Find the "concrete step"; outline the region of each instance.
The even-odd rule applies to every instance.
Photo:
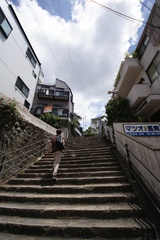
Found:
[[[63,178],[67,179],[68,178],[74,178],[78,179],[83,177],[84,179],[90,177],[88,178],[106,177],[119,176],[124,176],[124,173],[121,171],[115,171],[99,172],[100,171],[96,172],[80,173],[70,173],[68,174],[67,172],[62,174],[58,173],[58,179]],[[18,174],[17,178],[19,179],[20,178],[50,178],[53,170],[51,168],[48,172],[44,173],[40,171],[39,172],[35,171],[37,172],[31,171],[30,173],[28,170],[23,173]]]
[[[142,219],[127,218],[121,219],[109,219],[104,221],[103,219],[91,219],[93,218],[86,219],[76,218],[72,219],[68,218],[59,219],[31,218],[27,217],[27,218],[15,216],[4,216],[2,215],[0,219],[0,228],[11,233],[26,234],[38,236],[45,236],[49,237],[50,236],[57,237],[80,238],[78,237],[84,238],[88,238],[101,237],[106,239],[109,238],[130,238],[141,237],[141,239],[155,239],[154,233],[150,224]]]
[[[69,178],[74,177],[76,178],[89,176],[88,177],[108,176],[120,176],[118,175],[123,173],[122,172],[121,170],[114,170],[113,168],[113,170],[92,172],[91,171],[87,172],[88,171],[82,172],[69,172],[65,171],[61,172],[58,172],[58,178]],[[24,172],[26,173],[33,174],[49,174],[51,175],[53,171],[52,169],[28,169]]]
[[[61,165],[84,165],[88,166],[86,165],[108,164],[108,165],[115,164],[119,164],[114,158],[110,159],[112,158],[106,158],[104,155],[104,158],[94,159],[93,158],[89,159],[79,158],[81,159],[75,158],[71,159],[71,158],[64,159],[62,156]],[[39,162],[37,162],[33,165],[42,165],[53,164],[53,160],[54,161],[53,157],[48,159],[42,160]]]
[[[95,167],[87,167],[89,168],[83,167],[78,167],[78,166],[75,168],[66,168],[60,167],[58,171],[59,173],[64,172],[80,172],[78,173],[83,172],[92,172],[112,170],[119,170],[122,168],[119,166],[112,166],[98,167],[98,169],[95,165]],[[54,167],[52,166],[54,165],[50,166],[46,165],[41,166],[37,165],[34,165],[30,166],[29,170],[40,170],[42,171],[46,169],[49,170]]]
[[[82,239],[82,238],[76,237],[77,238],[69,238],[67,237],[68,238],[62,237],[64,238],[58,237],[48,237],[44,236],[46,237],[41,236],[21,235],[5,233],[0,233],[0,240],[82,240]],[[129,240],[140,240],[143,238],[136,237],[134,238],[129,238]],[[106,240],[106,238],[104,238],[94,237],[94,240]],[[116,240],[124,240],[128,240],[128,236],[127,238],[116,238]],[[93,238],[83,238],[83,239],[83,240],[89,240],[93,240]],[[110,239],[108,240],[115,240],[115,239],[108,238]]]
[[[73,145],[71,140],[67,141],[66,148],[63,154],[58,173],[58,181],[51,179],[53,168],[53,158],[52,153],[45,156],[38,162],[37,162],[28,169],[21,173],[15,178],[13,178],[7,183],[0,185],[0,239],[7,240],[41,240],[124,240],[153,240],[156,238],[154,234],[154,229],[150,223],[146,218],[136,195],[135,195],[109,145],[100,138],[76,138]]]
[[[43,186],[42,184],[41,186],[37,185],[22,185],[24,186],[18,185],[14,185],[6,184],[2,186],[0,186],[0,190],[5,191],[32,192],[40,193],[44,193],[49,194],[49,193],[53,194],[53,193],[57,194],[58,193],[75,194],[80,193],[101,193],[106,192],[104,193],[109,193],[114,192],[112,193],[121,192],[121,191],[124,192],[132,191],[132,190],[131,186],[127,183],[113,183],[97,184],[73,185],[56,185],[56,181],[53,180],[53,185]]]
[[[1,215],[16,216],[22,217],[39,218],[46,218],[50,219],[57,218],[57,219],[62,218],[83,218],[106,219],[104,220],[113,219],[123,218],[136,217],[143,217],[143,212],[140,207],[134,204],[123,203],[119,203],[95,204],[81,204],[77,205],[63,204],[57,204],[53,203],[47,204],[37,204],[17,203],[11,202],[9,203],[0,203],[0,209]]]
[[[109,183],[127,182],[127,180],[125,176],[107,176],[105,177],[92,177],[74,178],[58,178],[57,184],[75,184],[79,185],[84,184],[93,184],[107,183],[111,182]],[[50,183],[53,183],[52,176],[52,174],[46,178],[39,178],[35,177],[31,178],[25,178],[24,174],[22,174],[23,178],[12,178],[9,182],[10,185],[15,185],[13,184],[20,185],[27,185],[31,184],[38,185]]]
[[[82,204],[96,204],[113,203],[120,202],[120,203],[124,202],[131,203],[138,203],[138,199],[137,199],[136,195],[130,192],[108,193],[90,193],[72,194],[61,193],[63,194],[58,194],[32,193],[16,192],[8,191],[4,191],[6,192],[1,191],[0,194],[0,200],[3,202],[13,202],[11,201],[19,202],[23,202],[27,203],[31,202],[36,203],[55,203]]]

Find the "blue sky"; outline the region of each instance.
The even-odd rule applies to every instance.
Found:
[[[114,82],[121,63],[124,59],[126,52],[130,52],[134,51],[144,26],[137,22],[129,21],[110,12],[102,8],[88,0],[22,0],[6,0],[11,2],[20,21],[39,59],[42,64],[42,68],[45,76],[43,82],[47,84],[55,84],[55,78],[59,78],[67,83],[71,89],[74,95],[75,112],[85,119],[85,128],[90,125],[91,119],[105,114],[105,105],[110,98],[108,91],[113,89]],[[146,21],[150,12],[146,7],[141,4],[139,0],[96,0],[100,3],[115,10],[137,19]],[[151,9],[155,0],[140,0]],[[29,19],[32,24],[27,24]]]

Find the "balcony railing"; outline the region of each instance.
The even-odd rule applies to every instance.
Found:
[[[65,91],[58,91],[46,89],[39,89],[38,92],[38,96],[39,98],[48,99],[54,99],[68,101],[69,99],[69,92]]]
[[[67,119],[68,119],[69,114],[69,110],[64,108],[52,108],[50,113],[52,113],[57,116],[64,119],[64,118]],[[34,115],[39,116],[42,114],[45,114],[46,112],[43,107],[38,107],[34,109],[33,112]]]

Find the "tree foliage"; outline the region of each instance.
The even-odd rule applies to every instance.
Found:
[[[87,127],[89,128],[85,130],[83,134],[85,137],[95,136],[99,136],[98,135],[97,133],[93,133],[91,127]]]
[[[55,128],[60,128],[60,123],[61,125],[59,117],[55,115],[52,113],[44,113],[46,114],[42,114],[40,117],[40,119],[50,125]]]
[[[136,121],[136,117],[135,117],[131,108],[130,108],[128,99],[124,98],[120,96],[118,96],[118,97],[114,99],[110,99],[106,105],[105,107],[107,116],[108,124],[108,125],[112,125],[114,121],[115,122],[132,122]]]
[[[70,125],[74,127],[72,128],[78,128],[80,126],[80,122],[78,122],[82,119],[81,116],[77,115],[79,114],[74,113],[73,115],[73,119],[70,121]]]

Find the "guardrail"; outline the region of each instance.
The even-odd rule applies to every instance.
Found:
[[[124,161],[127,165],[130,172],[131,180],[133,181],[137,181],[138,183],[143,189],[149,198],[150,200],[160,214],[159,202],[160,204],[160,192],[155,190],[158,190],[154,187],[156,186],[160,186],[160,179],[155,175],[154,171],[144,164],[143,163],[141,156],[139,157],[136,156],[136,153],[134,148],[129,147],[126,140],[128,137],[123,134],[123,138],[127,138],[125,140],[121,141],[123,139],[120,139],[120,135],[117,138],[114,129],[111,128],[107,126],[104,126],[104,132],[105,136],[109,139],[112,145],[120,155]],[[149,176],[151,178],[150,182],[149,179],[145,176]],[[153,181],[154,183],[155,184],[151,185]],[[130,141],[134,141],[133,139],[131,140],[130,138]],[[121,134],[121,133],[118,132],[118,134]]]
[[[1,183],[8,180],[8,179],[24,169],[29,165],[30,165],[37,160],[37,158],[42,156],[46,151],[47,145],[45,140],[43,139],[44,140],[39,140],[32,143],[24,146],[24,147],[16,149],[12,151],[4,153],[0,155],[0,183]]]

